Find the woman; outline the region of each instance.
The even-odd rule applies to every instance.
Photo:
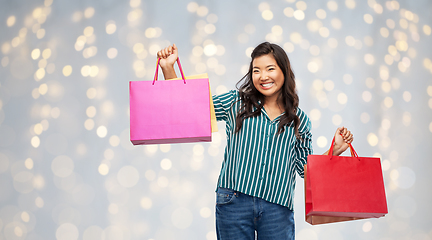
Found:
[[[307,160],[307,156],[312,153],[312,144],[311,123],[306,114],[298,107],[299,101],[296,91],[295,77],[288,58],[284,50],[278,45],[265,42],[257,46],[253,51],[248,73],[239,82],[241,88],[213,97],[217,121],[226,121],[227,144],[217,186],[216,213],[216,230],[218,239],[256,239],[262,240],[269,239],[295,239],[295,227],[293,215],[293,199],[295,184],[295,171],[304,178],[304,166]],[[178,56],[178,48],[174,45],[159,51],[160,64],[166,79],[177,78],[173,66]],[[336,129],[333,155],[339,155],[347,149],[353,140],[353,135],[344,126]]]

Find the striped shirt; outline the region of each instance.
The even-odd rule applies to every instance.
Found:
[[[218,181],[218,187],[229,188],[251,196],[258,197],[270,202],[285,206],[292,210],[295,184],[295,172],[304,177],[304,166],[307,160],[307,156],[312,153],[312,136],[310,132],[311,126],[310,120],[302,110],[298,108],[296,113],[300,119],[299,132],[303,141],[296,139],[293,124],[284,127],[285,131],[281,134],[277,134],[278,125],[280,116],[271,121],[264,109],[259,116],[244,119],[242,127],[239,132],[235,134],[236,116],[241,105],[239,93],[236,89],[222,95],[212,96],[217,120],[226,122],[227,145],[225,149],[224,158]]]

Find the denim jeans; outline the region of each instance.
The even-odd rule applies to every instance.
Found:
[[[224,188],[218,188],[216,199],[216,226],[217,238],[220,240],[252,240],[256,239],[261,240],[291,240],[295,239],[295,231],[294,216],[293,212],[286,207],[266,201],[260,198],[255,197]]]

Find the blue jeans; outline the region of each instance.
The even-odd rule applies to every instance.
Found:
[[[261,240],[291,240],[295,239],[295,231],[294,216],[293,212],[286,207],[276,204],[268,202],[260,198],[255,197],[224,188],[218,188],[216,199],[216,225],[217,239],[222,240],[252,240],[256,239]]]

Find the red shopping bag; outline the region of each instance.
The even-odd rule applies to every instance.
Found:
[[[208,78],[197,79],[189,80],[185,79],[179,60],[177,62],[182,76],[182,80],[157,81],[159,62],[158,58],[156,73],[153,81],[130,81],[129,85],[130,91],[130,140],[134,145],[147,144],[177,143],[200,142],[211,142],[210,96],[209,83]]]
[[[353,148],[350,143],[351,156],[332,156],[333,149],[334,137],[328,155],[309,155],[305,167],[305,213],[306,221],[313,225],[327,223],[345,221],[368,218],[378,218],[383,216],[388,213],[385,191],[382,172],[380,158],[372,157],[359,157]]]

